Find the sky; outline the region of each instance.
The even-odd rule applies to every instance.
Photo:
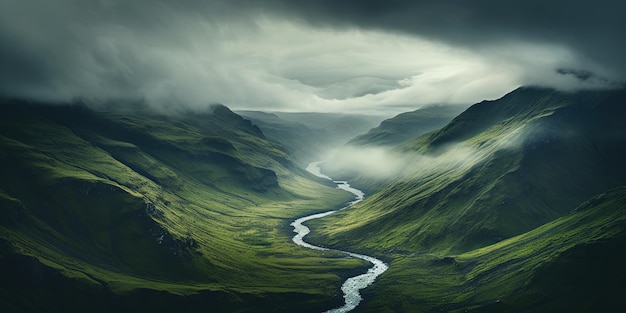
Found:
[[[626,81],[626,39],[625,1],[601,0],[504,1],[402,0],[291,1],[287,0],[152,0],[0,0],[0,96],[51,102],[65,102],[80,99],[95,103],[114,101],[140,100],[161,108],[202,108],[219,102],[235,109],[274,111],[308,111],[389,114],[407,111],[434,104],[468,105],[486,99],[495,99],[522,85],[541,85],[564,90],[613,87]]]

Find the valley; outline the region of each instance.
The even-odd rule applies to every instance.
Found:
[[[2,211],[0,233],[2,245],[2,307],[8,311],[70,310],[83,309],[97,312],[143,310],[162,312],[181,309],[189,310],[211,307],[219,311],[239,312],[290,311],[305,304],[313,309],[340,301],[339,281],[365,264],[337,253],[313,253],[291,243],[289,221],[306,214],[343,205],[351,197],[301,170],[286,154],[266,139],[256,127],[222,106],[201,114],[163,115],[146,111],[94,111],[82,106],[44,106],[26,103],[4,103],[0,136],[2,142],[0,195]],[[310,282],[302,287],[301,280]]]
[[[537,87],[521,87],[499,98],[465,107],[427,107],[388,118],[359,115],[233,111],[219,104],[200,111],[160,111],[137,104],[98,106],[81,103],[52,104],[3,99],[0,120],[0,306],[3,312],[24,312],[90,310],[96,312],[148,310],[154,312],[209,309],[220,312],[318,312],[343,305],[342,283],[368,271],[370,257],[381,263],[373,284],[359,292],[355,312],[492,312],[619,311],[626,307],[618,296],[625,291],[626,273],[622,265],[626,241],[626,124],[626,92],[622,89],[567,92]],[[351,184],[365,193],[346,192],[347,185],[332,183],[329,176]],[[320,168],[305,168],[308,163],[326,157]],[[310,230],[304,241],[303,215]],[[293,238],[293,225],[303,236]]]
[[[337,210],[314,214],[300,218],[291,223],[296,234],[293,238],[294,243],[309,249],[323,251],[327,251],[331,250],[343,253],[350,257],[360,259],[369,262],[373,265],[367,272],[347,279],[343,283],[341,288],[345,302],[343,306],[331,310],[325,311],[332,313],[343,313],[351,311],[355,309],[363,299],[360,294],[360,290],[368,287],[382,274],[388,269],[388,265],[380,260],[370,256],[312,245],[304,241],[304,237],[309,234],[311,230],[306,226],[302,224],[310,220],[323,218],[339,211],[348,209],[352,206],[362,201],[365,198],[363,192],[350,186],[346,181],[332,181],[337,184],[337,188],[350,192],[355,196],[355,200],[349,202],[347,206]],[[320,172],[319,165],[322,162],[314,162],[307,165],[307,170],[316,176],[327,179],[332,180],[331,178]]]
[[[373,255],[388,258],[390,269],[364,295],[373,297],[361,310],[367,312],[421,312],[440,311],[461,312],[468,310],[479,312],[552,311],[618,311],[625,306],[620,300],[607,295],[624,288],[620,283],[626,276],[626,272],[611,261],[623,258],[624,223],[623,187],[626,181],[623,118],[626,99],[623,91],[583,91],[569,93],[539,88],[520,88],[495,101],[486,101],[473,105],[443,128],[394,146],[385,156],[401,165],[402,176],[394,170],[389,178],[339,167],[337,172],[351,174],[347,177],[357,185],[361,180],[381,189],[350,210],[329,216],[322,222],[312,221],[311,226],[316,230],[310,240],[340,247],[352,247]],[[372,170],[377,164],[366,159],[361,162],[355,153],[351,162]],[[571,278],[556,278],[550,271],[560,272],[566,268]],[[324,170],[333,175],[333,161]],[[583,275],[586,270],[598,274]],[[586,253],[593,250],[596,255]]]
[[[207,312],[230,313],[583,313],[626,312],[626,60],[626,1],[430,0],[409,1],[165,0],[0,0],[0,313],[138,313]]]

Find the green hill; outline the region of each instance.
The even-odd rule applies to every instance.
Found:
[[[564,216],[521,235],[469,252],[455,255],[404,253],[389,253],[393,259],[390,270],[365,294],[373,299],[365,307],[367,312],[431,312],[435,311],[456,312],[618,312],[626,309],[626,304],[621,297],[625,291],[626,270],[623,265],[626,245],[626,187],[621,187],[595,197]]]
[[[376,127],[371,129],[366,133],[349,140],[348,145],[358,145],[365,146],[369,145],[384,146],[390,146],[399,144],[405,141],[443,127],[455,117],[462,112],[464,108],[453,106],[433,106],[399,114],[389,119],[384,120]]]
[[[169,112],[167,115],[141,106],[41,105],[24,101],[3,101],[0,107],[0,307],[3,312],[107,311],[319,312],[341,302],[340,281],[366,265],[341,254],[304,249],[291,243],[291,219],[340,206],[351,196],[308,174],[297,164],[329,141],[305,136],[342,132],[359,119],[342,120],[343,116],[291,114],[299,120],[257,113],[254,123],[219,105],[202,112]],[[397,139],[372,136],[373,144],[356,151],[348,160],[363,172],[355,174],[369,185],[368,198],[351,208],[308,223],[315,230],[306,238],[326,245],[374,255],[391,265],[375,284],[364,291],[366,300],[357,309],[366,312],[554,312],[554,311],[624,311],[620,296],[625,291],[626,272],[621,264],[626,250],[626,90],[562,92],[549,89],[522,87],[495,101],[485,101],[471,106],[443,127],[393,146],[381,147],[380,142]],[[371,163],[359,163],[359,150]]]
[[[290,155],[265,137],[258,128],[223,106],[215,106],[204,112],[182,112],[163,114],[145,108],[117,106],[89,109],[83,105],[43,105],[19,101],[4,101],[0,107],[0,304],[3,312],[131,311],[142,310],[161,312],[206,309],[237,312],[291,311],[304,305],[307,309],[318,311],[341,299],[337,295],[340,277],[363,265],[360,261],[348,259],[329,253],[316,253],[291,244],[290,220],[309,213],[339,206],[350,198],[348,194],[322,184],[295,165]]]
[[[316,230],[311,239],[340,247],[347,246],[390,259],[392,270],[381,277],[393,290],[402,291],[402,295],[415,293],[416,303],[407,298],[403,309],[395,308],[401,301],[389,300],[393,292],[376,287],[378,303],[389,311],[410,311],[410,307],[419,308],[419,303],[428,303],[447,310],[443,303],[459,302],[461,308],[468,308],[470,303],[481,307],[487,304],[474,299],[487,299],[491,294],[485,289],[470,289],[472,278],[466,274],[453,276],[456,281],[446,282],[443,286],[470,286],[467,293],[460,292],[459,299],[442,298],[435,294],[454,291],[434,288],[435,293],[414,285],[424,275],[446,275],[446,271],[424,265],[432,258],[451,263],[456,256],[472,255],[491,245],[497,245],[517,236],[524,236],[562,218],[586,200],[613,188],[626,185],[626,145],[626,126],[623,122],[626,115],[626,91],[620,90],[565,92],[529,87],[516,90],[498,100],[481,102],[469,108],[443,128],[412,140],[394,148],[391,154],[403,156],[403,174],[353,208],[311,223]],[[533,265],[497,272],[483,271],[485,281],[496,281],[520,271],[532,274],[538,265],[548,267],[548,259],[530,255]],[[503,267],[516,259],[512,253],[504,258],[475,260],[477,266],[484,264]],[[511,280],[510,287],[503,288],[503,294],[528,282],[529,275],[517,282]],[[624,207],[621,199],[606,208],[620,215]],[[400,262],[406,256],[416,256],[415,264]],[[606,221],[590,219],[582,228]],[[516,302],[511,311],[527,307],[523,302]],[[599,298],[595,291],[581,287],[576,292],[584,290]],[[386,278],[398,270],[404,278],[397,276]],[[573,245],[583,244],[586,238],[579,238]],[[546,253],[555,253],[548,244]],[[599,237],[614,235],[600,232]],[[584,262],[600,262],[594,258]],[[439,283],[429,281],[429,287]]]

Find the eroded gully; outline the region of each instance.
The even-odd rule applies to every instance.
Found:
[[[326,313],[343,313],[351,311],[358,306],[362,299],[360,291],[373,283],[377,277],[387,270],[388,266],[380,260],[370,256],[350,252],[337,249],[331,249],[313,245],[304,241],[303,238],[312,231],[302,223],[310,220],[324,217],[345,209],[363,200],[365,195],[362,191],[352,187],[346,181],[333,181],[339,188],[347,191],[355,195],[355,200],[351,202],[345,207],[341,209],[311,215],[300,218],[291,223],[294,228],[295,235],[292,240],[299,245],[311,249],[325,251],[334,251],[342,253],[352,257],[361,259],[370,262],[373,266],[366,273],[356,276],[348,278],[343,284],[341,288],[345,302],[343,306],[326,311]],[[320,162],[313,162],[308,165],[306,169],[311,173],[319,177],[331,180],[331,178],[321,173],[319,166]]]

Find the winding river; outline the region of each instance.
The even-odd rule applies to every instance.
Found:
[[[350,252],[336,249],[330,249],[313,245],[306,242],[302,239],[310,233],[310,229],[302,223],[310,220],[324,217],[339,211],[339,210],[325,212],[311,215],[300,218],[291,223],[294,228],[295,235],[292,240],[299,245],[310,249],[328,251],[334,251],[343,253],[347,255],[367,261],[374,265],[364,274],[348,278],[343,284],[341,288],[345,302],[343,306],[327,311],[325,313],[344,313],[353,310],[361,302],[362,298],[360,294],[360,290],[365,288],[373,283],[377,277],[387,270],[388,266],[380,260],[370,256]],[[364,199],[364,194],[362,191],[352,187],[345,181],[333,181],[339,188],[347,191],[355,195],[355,200],[351,202],[345,207],[340,210],[348,208]],[[319,177],[331,180],[331,178],[321,173],[319,166],[320,162],[313,162],[308,165],[306,170]]]

